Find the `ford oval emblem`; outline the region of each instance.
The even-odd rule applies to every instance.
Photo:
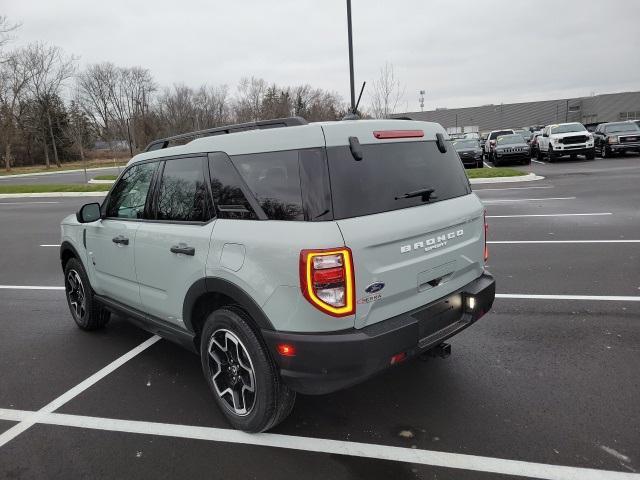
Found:
[[[367,293],[371,293],[372,294],[380,291],[385,287],[385,283],[381,282],[375,282],[368,286],[365,290]]]

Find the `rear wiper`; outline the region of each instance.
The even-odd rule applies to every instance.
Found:
[[[410,198],[421,196],[421,200],[424,202],[428,202],[432,199],[436,199],[437,197],[432,195],[436,190],[432,188],[425,188],[418,190],[409,192],[404,194],[400,196],[395,197],[395,200]]]

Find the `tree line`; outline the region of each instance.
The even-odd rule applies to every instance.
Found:
[[[298,115],[310,121],[335,120],[342,118],[348,109],[338,94],[308,85],[282,86],[254,77],[243,78],[233,91],[226,85],[203,85],[197,88],[180,84],[169,87],[160,87],[149,70],[140,66],[124,67],[108,62],[89,65],[80,70],[77,57],[66,53],[58,47],[42,43],[35,43],[12,49],[7,48],[18,26],[12,23],[5,17],[0,17],[0,152],[4,168],[28,165],[60,165],[66,161],[81,159],[98,144],[108,147],[139,151],[156,138],[223,125]]]
[[[242,78],[234,90],[226,85],[204,85],[195,88],[182,84],[160,87],[149,70],[140,66],[124,67],[108,62],[92,64],[80,70],[79,59],[58,47],[39,42],[12,49],[8,48],[19,26],[0,15],[0,155],[4,168],[8,170],[15,166],[61,164],[66,161],[82,159],[98,145],[111,150],[130,150],[132,154],[140,151],[153,139],[196,130],[237,123],[300,115],[309,121],[339,120],[348,113],[348,106],[337,93],[308,85],[282,86],[254,77]],[[372,116],[378,118],[388,117],[394,112],[404,92],[391,64],[385,64],[369,95]]]

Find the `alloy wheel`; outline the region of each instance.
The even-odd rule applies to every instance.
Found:
[[[231,331],[224,329],[219,329],[214,332],[210,338],[208,346],[209,373],[216,392],[226,408],[236,415],[245,416],[251,412],[255,404],[256,398],[256,388],[255,375],[251,359],[246,348],[240,339]]]
[[[76,318],[76,319],[81,320],[84,316],[86,312],[86,299],[84,287],[81,279],[77,271],[72,269],[68,273],[66,279],[66,290],[72,312]]]

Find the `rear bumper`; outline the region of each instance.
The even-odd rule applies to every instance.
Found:
[[[304,394],[320,394],[329,393],[358,383],[391,366],[391,357],[402,352],[409,358],[432,348],[466,328],[490,310],[495,296],[495,282],[492,276],[486,273],[459,290],[428,305],[361,329],[352,329],[331,333],[292,333],[263,330],[263,336],[278,365],[282,378],[291,389]],[[296,355],[292,357],[283,357],[276,352],[278,343],[286,343],[295,347]],[[474,311],[467,311],[464,306],[467,296],[475,297],[476,305]]]

